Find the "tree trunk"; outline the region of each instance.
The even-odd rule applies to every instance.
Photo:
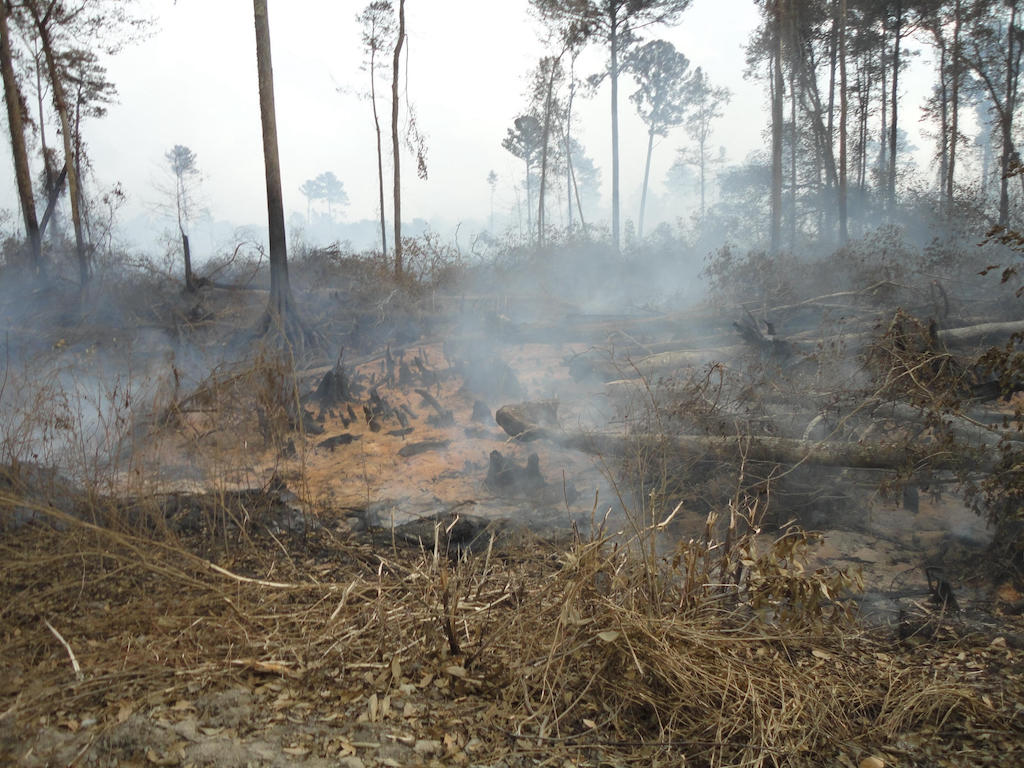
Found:
[[[626,362],[601,356],[585,363],[588,372],[607,382],[622,378],[627,372],[650,381],[679,374],[680,369],[705,366],[712,361],[730,362],[749,354],[753,346],[760,352],[782,354],[792,360],[812,357],[821,349],[844,343],[850,348],[872,342],[877,336],[876,331],[847,333],[840,336],[827,336],[815,339],[794,339],[778,338],[755,341],[747,339],[747,343],[685,349],[686,341],[673,342],[665,351],[652,352],[666,345],[646,345]],[[977,324],[970,326],[939,330],[936,339],[952,351],[973,347],[1005,344],[1013,334],[1024,334],[1024,321],[1009,321]],[[835,294],[831,297],[837,297],[845,294]]]
[[[950,112],[950,132],[948,162],[946,180],[946,194],[947,204],[951,207],[953,203],[955,184],[956,153],[959,135],[958,117],[959,109],[959,92],[961,76],[961,55],[960,39],[962,19],[961,0],[955,0],[954,11],[953,46],[951,57],[951,96],[949,108]]]
[[[823,120],[823,113],[829,111],[822,104],[815,75],[813,58],[810,64],[805,59],[813,57],[813,51],[809,43],[794,52],[793,65],[799,67],[799,80],[801,87],[802,98],[809,101],[804,107],[805,112],[809,118],[814,135],[820,160],[825,176],[825,183],[828,189],[834,190],[838,184],[838,176],[832,135],[829,130],[826,116]],[[829,218],[831,219],[832,208],[828,207]]]
[[[870,77],[862,71],[863,60],[858,64],[857,85],[858,90],[857,139],[854,163],[856,167],[856,184],[859,199],[862,203],[864,198],[865,174],[866,137],[867,133],[866,126],[868,102],[864,95],[870,94]],[[863,209],[860,213],[863,217]]]
[[[524,414],[525,409],[512,405],[499,408],[494,418],[507,434],[522,441],[547,439],[563,447],[605,457],[628,455],[632,451],[668,450],[683,456],[726,461],[757,461],[787,464],[802,464],[870,469],[903,469],[909,467],[925,467],[933,471],[970,469],[990,472],[997,463],[997,452],[990,451],[979,457],[929,452],[927,447],[889,443],[868,444],[805,440],[777,437],[750,436],[734,437],[647,434],[637,436],[592,432],[567,433],[533,423]]]
[[[797,104],[794,68],[791,66],[789,76],[790,118],[790,168],[789,233],[789,248],[795,252],[796,244],[797,220],[797,160],[798,142],[797,119]],[[701,171],[702,177],[701,183],[702,187],[702,218],[703,216],[703,158]]]
[[[882,189],[883,201],[888,189],[887,171],[888,143],[889,136],[888,129],[888,68],[885,63],[885,52],[880,55],[882,60],[880,68],[881,78],[880,88],[881,100],[879,113],[880,115],[879,154],[877,163],[878,181],[879,188]],[[885,37],[888,30],[887,18],[883,23],[881,47],[884,52]]]
[[[827,117],[827,128],[824,134],[826,141],[822,143],[827,147],[832,152],[835,132],[836,85],[839,61],[839,43],[836,17],[836,10],[837,0],[832,0],[832,26],[829,36],[829,83]],[[836,202],[836,210],[838,214],[839,202],[839,181],[838,174],[835,178]],[[831,214],[826,218],[831,220]],[[828,236],[832,236],[831,230]],[[827,157],[827,153],[822,154]]]
[[[573,229],[573,212],[572,208],[573,204],[573,166],[572,168],[570,137],[567,131],[565,138],[566,162],[566,191],[567,197],[566,201],[567,205],[567,232],[571,233]],[[493,201],[492,203],[492,219],[493,217]],[[493,223],[491,228],[493,231]]]
[[[183,253],[185,272],[185,287],[187,292],[193,292],[197,289],[192,269],[190,246],[189,238],[179,222],[179,229],[182,239]]]
[[[376,103],[375,90],[375,48],[371,53],[371,98],[376,137],[378,168],[380,219],[382,242],[382,255],[386,258],[387,252],[386,216],[385,211],[381,131]]]
[[[532,240],[534,232],[532,214],[533,209],[532,196],[532,190],[530,182],[531,174],[531,165],[528,154],[525,159],[526,173],[527,212],[528,218],[528,238]]]
[[[702,132],[699,142],[699,173],[700,195],[700,218],[703,223],[706,212],[706,167],[707,159],[706,152],[707,136],[705,132]]]
[[[72,140],[72,133],[66,97],[56,55],[51,42],[48,19],[40,17],[36,7],[30,3],[28,7],[35,25],[47,64],[54,106],[60,122],[64,148],[68,189],[76,247],[76,255],[79,266],[80,286],[84,289],[89,279],[89,258],[84,239],[81,211],[80,188],[78,170]]]
[[[394,224],[395,275],[396,279],[401,279],[403,271],[403,260],[401,234],[401,188],[399,136],[398,132],[400,56],[405,34],[404,0],[399,0],[399,25],[393,57],[392,86],[392,124],[391,128],[392,138],[393,168]]]
[[[0,0],[0,71],[2,75],[18,192],[26,234],[29,244],[33,271],[38,275],[44,271],[41,247],[40,229],[38,224],[25,139],[22,109],[22,100],[14,71],[7,18],[7,9],[4,1]]]
[[[269,23],[266,0],[253,0],[254,12],[259,90],[264,152],[268,215],[271,284],[268,311],[270,321],[277,324],[290,341],[295,341],[289,325],[294,311],[288,273],[286,237],[278,144]]]
[[[566,109],[565,126],[565,137],[567,197],[567,228],[570,233],[573,228],[573,215],[572,211],[574,178],[571,154],[571,118],[575,87],[574,80],[574,60],[570,72],[569,95]]]
[[[901,64],[901,48],[903,13],[902,0],[897,0],[894,34],[892,63],[891,108],[888,175],[887,202],[890,214],[895,213],[896,197],[896,167],[898,143],[898,94],[899,72]]]
[[[580,223],[580,228],[582,232],[586,233],[586,225],[582,207],[581,200],[573,166],[570,160],[569,169],[571,176],[572,194],[574,194]]]
[[[949,123],[948,69],[949,71],[948,56],[944,39],[940,38],[936,41],[940,54],[938,95],[939,101],[939,154],[938,187],[940,196],[944,195],[947,187],[949,151],[950,142]]]
[[[772,127],[772,167],[770,227],[771,253],[779,253],[781,245],[782,187],[783,78],[782,65],[782,0],[776,0],[774,10],[775,14],[773,38],[772,67],[771,117]]]
[[[544,121],[542,140],[542,156],[538,211],[538,244],[540,248],[544,246],[545,210],[545,195],[547,172],[548,150],[550,135],[553,90],[556,69],[565,50],[551,62],[545,98]]]
[[[847,121],[848,105],[847,92],[846,27],[847,0],[840,0],[839,5],[838,31],[839,41],[840,99],[839,132],[839,168],[838,205],[840,236],[840,245],[845,246],[849,241],[847,214]]]
[[[1008,189],[1010,166],[1010,159],[1014,151],[1013,147],[1012,132],[1014,113],[1016,106],[1016,62],[1020,57],[1019,51],[1014,51],[1014,42],[1016,34],[1016,17],[1017,5],[1015,1],[1009,5],[1011,11],[1008,34],[1006,66],[1006,87],[1004,104],[1000,114],[1002,142],[1001,173],[999,216],[999,225],[1006,228],[1009,224],[1009,196]]]
[[[61,170],[56,179],[50,186],[48,194],[47,205],[39,225],[39,233],[41,239],[44,235],[49,221],[55,209],[60,190],[65,182],[67,173],[66,164]]]
[[[39,118],[40,149],[44,164],[45,190],[48,201],[55,199],[66,178],[66,167],[58,175],[60,180],[55,180],[53,164],[50,155],[46,132],[46,122],[44,104],[43,72],[44,64],[42,54],[37,45],[33,48],[33,60],[37,90],[37,103]],[[39,229],[40,239],[45,238],[47,212],[52,211],[53,204],[49,202],[47,210],[40,222]]]
[[[175,199],[176,205],[177,221],[182,241],[185,278],[185,288],[187,292],[194,292],[196,288],[192,270],[190,244],[189,238],[184,228],[183,211],[186,207],[185,195],[186,193],[184,177],[185,170],[175,167],[175,173],[176,195]]]
[[[644,229],[644,221],[647,195],[654,137],[654,131],[650,130],[646,158],[639,215],[637,231],[638,240],[642,240]],[[702,213],[703,211],[703,162],[701,168],[702,172],[701,176],[702,186]]]
[[[610,31],[609,35],[610,49],[611,111],[612,169],[612,244],[617,252],[620,248],[620,177],[619,154],[618,99],[618,30],[617,7],[616,3],[610,3]]]

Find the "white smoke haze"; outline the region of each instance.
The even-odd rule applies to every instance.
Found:
[[[657,520],[681,502],[674,535],[693,536],[710,513],[771,495],[770,527],[789,520],[857,536],[880,534],[861,519],[892,502],[902,485],[948,491],[954,480],[912,477],[901,469],[848,469],[796,461],[796,468],[673,453],[674,437],[857,443],[906,426],[863,415],[882,383],[870,365],[881,339],[903,315],[935,333],[1019,316],[1014,287],[983,267],[1019,263],[1018,253],[985,240],[994,202],[987,186],[958,188],[954,208],[936,192],[929,139],[915,117],[931,83],[928,57],[917,58],[903,77],[901,150],[894,207],[868,174],[866,192],[849,190],[849,242],[841,246],[831,186],[783,200],[781,249],[771,254],[771,163],[764,79],[744,78],[744,46],[759,23],[755,3],[723,16],[720,4],[696,1],[679,26],[659,31],[734,95],[712,133],[713,164],[703,216],[693,165],[674,165],[687,147],[681,131],[656,141],[644,236],[637,235],[646,133],[629,100],[630,78],[621,83],[622,244],[611,243],[608,83],[578,99],[574,131],[595,171],[570,230],[564,176],[554,172],[548,182],[545,245],[537,245],[536,178],[528,211],[523,162],[501,148],[501,139],[526,107],[524,76],[545,51],[522,3],[454,2],[410,6],[409,98],[429,139],[428,179],[417,179],[411,158],[404,159],[403,205],[408,279],[396,284],[378,239],[376,171],[369,105],[358,98],[359,46],[351,6],[317,4],[317,25],[297,5],[271,5],[290,265],[299,315],[320,344],[282,366],[251,338],[268,291],[264,189],[249,10],[240,0],[152,6],[162,23],[154,39],[109,61],[121,102],[84,129],[91,155],[90,194],[122,181],[128,194],[108,238],[96,238],[94,287],[76,298],[66,210],[61,209],[45,248],[54,256],[52,294],[41,295],[30,282],[5,281],[2,312],[7,360],[0,402],[1,462],[50,466],[86,487],[122,491],[136,472],[166,489],[304,487],[304,509],[362,508],[367,520],[403,522],[470,499],[480,514],[581,528],[610,508],[617,527]],[[165,151],[178,143],[192,147],[201,168],[201,209],[188,225],[200,290],[183,292],[179,234],[155,183]],[[515,442],[493,422],[498,407],[525,402],[559,403],[550,430],[634,441],[628,457],[571,450],[553,440]],[[501,495],[486,483],[497,450],[514,476],[536,482],[535,453],[548,494],[532,499]],[[360,386],[349,411],[312,403],[319,379],[338,362]],[[977,544],[983,537],[965,504],[936,502],[928,510],[937,531]],[[304,199],[298,189],[326,170],[339,175],[350,201],[334,210]],[[6,216],[5,276],[17,274],[18,217]],[[421,369],[413,386],[387,381],[389,357]],[[986,161],[982,150],[964,149],[958,174],[975,179]],[[604,51],[592,47],[577,60],[579,75],[604,67]],[[428,424],[432,406],[417,388],[436,398],[455,423]],[[404,464],[396,451],[420,440],[435,446]],[[395,421],[401,405],[415,412],[412,429]],[[960,130],[978,132],[981,121],[966,117]],[[1014,216],[1021,206],[1021,189],[1010,188]]]
[[[608,41],[588,41],[574,64],[571,132],[561,120],[568,87],[542,94],[561,44],[542,27],[536,0],[408,0],[399,92],[401,260],[395,254],[390,77],[376,83],[384,146],[381,176],[358,13],[387,3],[268,0],[285,231],[279,232],[273,166],[266,172],[253,29],[265,0],[18,1],[0,5],[11,21],[37,212],[57,200],[37,261],[11,173],[0,193],[0,764],[458,764],[859,765],[1020,764],[1024,595],[1024,168],[999,130],[999,96],[964,59],[955,68],[952,14],[984,7],[967,38],[995,75],[1024,61],[997,49],[1021,42],[1018,3],[876,3],[691,0],[677,18],[620,30],[618,210],[613,217],[611,87]],[[27,14],[46,5],[52,10],[136,9],[154,18],[153,35],[99,59],[119,96],[63,132],[32,64],[42,36]],[[77,229],[67,191],[49,186],[72,137],[85,213]],[[660,67],[641,50],[672,72],[659,87],[686,95],[655,129],[653,91],[632,98]],[[99,43],[58,36],[74,97],[91,99],[77,51]],[[633,13],[676,2],[542,0]],[[702,139],[693,110],[730,90]],[[679,77],[681,52],[708,80]]]

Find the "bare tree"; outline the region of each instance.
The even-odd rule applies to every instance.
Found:
[[[289,282],[286,237],[274,94],[270,31],[266,0],[253,0],[256,43],[257,65],[267,193],[271,283],[267,313],[261,328],[264,333],[275,331],[281,334],[286,342],[301,348],[306,335],[298,319]]]
[[[964,54],[966,63],[981,83],[995,113],[1000,136],[1001,152],[999,214],[998,225],[1005,227],[1009,225],[1009,195],[1008,184],[1014,164],[1020,162],[1013,142],[1014,124],[1019,100],[1021,61],[1024,50],[1024,30],[1020,21],[1021,8],[1018,0],[976,0],[971,11],[972,25]]]
[[[689,59],[675,48],[669,41],[654,40],[633,51],[626,61],[626,66],[636,79],[639,87],[630,97],[648,128],[648,142],[637,231],[637,237],[642,240],[651,161],[655,136],[667,136],[670,129],[683,123],[692,98],[693,80]]]
[[[327,218],[333,222],[333,209],[334,205],[346,206],[349,202],[349,198],[342,181],[331,171],[325,171],[314,178],[306,181],[299,187],[299,191],[307,198],[307,222],[309,222],[312,202],[316,200],[322,200],[327,206]]]
[[[386,216],[385,211],[381,130],[376,100],[377,54],[384,51],[394,33],[393,7],[390,0],[372,0],[357,18],[362,27],[362,42],[368,58],[366,64],[370,79],[370,96],[376,136],[381,234],[382,240],[382,254],[386,256],[387,250]]]
[[[959,115],[962,101],[961,93],[965,85],[964,79],[963,32],[968,10],[966,0],[933,0],[935,6],[921,16],[922,27],[930,34],[933,47],[938,51],[938,81],[925,109],[925,115],[939,122],[937,158],[939,162],[938,177],[940,192],[944,194],[947,208],[953,205],[958,146],[961,140]]]
[[[557,118],[560,106],[555,96],[556,85],[563,77],[564,73],[559,61],[568,49],[566,45],[557,56],[543,57],[538,64],[535,76],[535,100],[539,101],[543,118],[541,133],[541,154],[537,226],[537,244],[543,248],[545,232],[545,195],[547,184],[549,164],[551,157],[551,143],[552,127]]]
[[[395,278],[401,278],[403,270],[403,262],[401,232],[401,185],[399,131],[398,125],[399,109],[399,68],[402,47],[405,39],[405,0],[399,0],[398,27],[394,45],[392,68],[392,138],[394,217]]]
[[[699,170],[700,198],[700,218],[704,218],[706,207],[706,171],[710,160],[708,146],[711,133],[711,123],[723,115],[722,108],[732,96],[727,88],[712,86],[702,68],[698,67],[693,74],[691,89],[691,106],[685,122],[686,131],[696,144],[695,160]]]
[[[197,285],[193,272],[192,266],[189,236],[186,229],[193,216],[192,187],[200,174],[196,161],[196,155],[185,145],[176,145],[164,155],[175,179],[175,212],[182,243],[185,274],[185,289],[190,292],[196,291]]]
[[[8,8],[16,7],[23,22],[23,33],[33,47],[36,59],[45,62],[46,79],[62,136],[64,164],[81,286],[85,286],[89,280],[91,251],[88,243],[88,217],[82,182],[83,168],[89,167],[80,128],[83,118],[103,115],[115,89],[107,77],[98,53],[115,54],[126,44],[142,37],[150,26],[149,19],[134,13],[135,0],[79,0],[75,2],[59,2],[55,0],[22,0]],[[55,183],[48,191],[54,201],[59,185]]]
[[[838,0],[837,23],[839,45],[840,97],[839,132],[838,204],[840,244],[844,246],[849,242],[847,211],[847,122],[848,113],[847,92],[847,33],[846,29],[847,11],[847,0]]]
[[[493,169],[489,171],[489,172],[486,178],[487,182],[490,187],[490,224],[489,229],[493,234],[494,226],[494,195],[498,177]]]
[[[508,129],[507,135],[502,142],[502,147],[518,158],[524,161],[526,169],[525,183],[527,194],[528,230],[532,234],[533,230],[532,219],[532,193],[531,176],[537,155],[541,150],[543,139],[543,128],[540,120],[532,114],[528,114],[515,118],[514,123],[514,129]]]
[[[85,244],[79,168],[73,143],[70,111],[59,60],[59,52],[55,50],[52,33],[53,27],[56,22],[54,14],[65,10],[53,2],[43,11],[33,2],[28,2],[27,8],[30,15],[44,55],[49,76],[53,104],[59,120],[62,134],[68,189],[78,265],[80,285],[83,289],[88,282],[90,274],[89,255]]]
[[[781,246],[782,196],[783,102],[783,55],[783,16],[786,11],[784,4],[789,0],[774,0],[770,7],[766,3],[766,9],[771,15],[771,52],[770,63],[772,76],[771,81],[772,168],[771,181],[771,214],[770,229],[771,253],[778,253]]]
[[[313,201],[321,198],[321,193],[320,186],[317,179],[308,179],[300,186],[299,191],[307,200],[307,225],[311,220],[311,206]]]
[[[609,67],[598,79],[609,76],[611,91],[612,176],[612,237],[615,248],[620,247],[620,195],[618,103],[618,79],[620,72],[620,57],[634,38],[632,32],[640,28],[663,23],[673,23],[690,4],[690,0],[529,0],[543,18],[562,26],[574,24],[589,37],[596,37],[609,45]]]
[[[24,226],[30,247],[33,271],[40,275],[44,267],[41,248],[41,240],[36,211],[26,144],[24,135],[23,102],[14,69],[8,22],[8,11],[4,0],[0,0],[0,71],[2,75],[13,159],[15,166],[15,174]]]

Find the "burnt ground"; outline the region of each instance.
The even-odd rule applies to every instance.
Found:
[[[4,450],[30,443],[32,417],[46,426],[34,463],[8,462],[4,498],[2,640],[7,665],[0,678],[0,760],[18,765],[733,765],[857,765],[872,754],[894,765],[1013,764],[1024,740],[1021,595],[988,526],[943,482],[904,496],[885,488],[891,472],[836,470],[810,480],[828,492],[727,537],[729,501],[738,499],[735,477],[690,464],[686,480],[700,492],[649,486],[651,457],[588,455],[545,440],[513,441],[493,420],[499,405],[543,401],[561,429],[587,431],[647,424],[606,380],[578,373],[581,358],[614,359],[621,379],[636,379],[636,360],[665,346],[731,348],[730,314],[703,307],[680,313],[630,307],[597,316],[554,297],[434,292],[384,306],[389,295],[306,295],[305,311],[330,348],[284,365],[276,352],[238,342],[258,309],[249,297],[209,289],[200,299],[170,298],[158,333],[116,331],[104,323],[60,329],[40,340],[46,362],[64,373],[39,384],[52,405],[58,389],[77,393],[52,411],[17,399]],[[712,567],[722,550],[751,573],[746,588],[723,594]],[[935,603],[933,581],[951,587],[957,605]],[[84,402],[101,413],[93,420],[68,416]],[[668,498],[685,502],[668,525],[650,527],[669,516]],[[819,535],[793,534],[791,518]],[[328,373],[344,376],[344,386],[323,382]]]

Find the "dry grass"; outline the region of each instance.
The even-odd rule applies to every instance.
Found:
[[[456,734],[446,748],[453,758],[471,743],[486,763],[584,764],[839,765],[874,751],[921,760],[955,748],[979,763],[1012,764],[1022,753],[1020,657],[1003,646],[969,648],[970,660],[957,664],[958,648],[933,653],[896,647],[888,636],[858,631],[829,592],[839,584],[835,574],[803,572],[799,566],[800,533],[791,532],[765,547],[752,535],[735,535],[729,543],[706,538],[679,546],[674,557],[654,560],[605,535],[510,552],[499,543],[471,559],[446,556],[440,530],[433,550],[379,550],[321,528],[302,536],[269,536],[254,525],[214,558],[197,556],[207,543],[164,534],[133,535],[39,508],[66,530],[40,525],[6,533],[0,547],[0,651],[9,662],[0,687],[0,713],[12,746],[41,725],[91,715],[103,732],[115,729],[129,711],[144,711],[238,683],[286,697],[306,717],[333,723],[342,711],[346,722],[425,734]],[[0,500],[5,510],[23,501],[9,496]]]
[[[220,726],[208,722],[211,695],[242,686],[255,698],[247,722],[230,726],[238,739],[268,739],[272,728],[287,724],[291,753],[332,760],[358,752],[370,764],[385,760],[367,743],[436,741],[445,763],[503,765],[684,765],[713,766],[852,765],[871,752],[903,765],[1024,763],[1022,656],[1014,644],[947,633],[932,645],[900,645],[887,631],[858,628],[843,600],[856,575],[804,569],[801,557],[810,537],[796,529],[769,540],[756,533],[757,510],[737,499],[693,541],[665,542],[670,516],[652,500],[627,537],[612,535],[596,520],[591,533],[560,542],[495,540],[485,552],[467,558],[445,551],[443,531],[421,550],[352,537],[329,507],[311,512],[299,532],[274,529],[272,499],[210,494],[194,527],[176,527],[162,496],[110,499],[100,491],[121,485],[94,481],[89,497],[59,511],[10,485],[0,498],[0,764],[212,764],[185,757],[175,742],[157,743],[148,728],[190,711],[212,740]],[[158,422],[184,433],[197,461],[210,467],[204,487],[226,489],[243,434],[276,456],[302,421],[290,364],[264,358],[213,372],[193,393],[164,392]],[[40,410],[33,401],[16,409],[5,453],[25,453]],[[56,731],[76,746],[66,759],[39,749],[39,733]],[[101,432],[107,444],[122,446],[131,432],[118,422]],[[138,731],[142,755],[125,752],[125,728]],[[39,515],[39,524],[7,526],[27,509]]]

